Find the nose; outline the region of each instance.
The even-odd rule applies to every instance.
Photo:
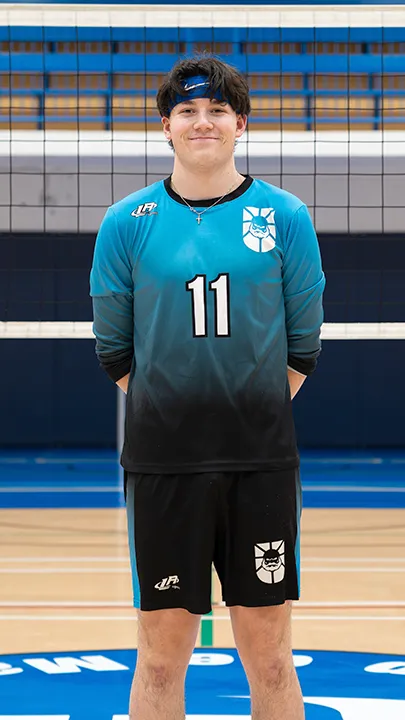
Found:
[[[208,114],[204,111],[201,111],[195,119],[194,126],[195,129],[212,129],[213,127],[213,123]]]

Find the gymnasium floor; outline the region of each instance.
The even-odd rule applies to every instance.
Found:
[[[128,694],[136,655],[136,619],[131,604],[131,590],[123,497],[114,453],[103,452],[51,452],[18,454],[11,452],[0,454],[0,720],[126,720]],[[302,600],[294,608],[293,632],[295,661],[304,692],[307,720],[405,720],[405,453],[310,453],[302,454],[304,508],[302,528]],[[213,613],[202,620],[199,641],[190,665],[187,682],[187,717],[193,720],[248,720],[248,689],[234,647],[226,609],[221,606],[215,577]]]

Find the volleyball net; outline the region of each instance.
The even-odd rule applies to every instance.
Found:
[[[237,168],[298,195],[308,206],[318,231],[326,275],[324,341],[393,341],[405,339],[404,293],[405,281],[405,209],[403,199],[405,180],[405,14],[401,6],[232,6],[121,6],[24,6],[1,4],[0,17],[0,340],[71,340],[92,340],[91,305],[88,295],[88,280],[95,235],[107,206],[138,189],[169,175],[174,157],[163,136],[154,97],[162,79],[178,59],[199,52],[211,52],[243,71],[251,88],[252,110],[247,131],[234,152]],[[20,350],[17,342],[7,356],[12,366]],[[384,358],[392,354],[393,342],[385,343]],[[403,344],[395,344],[395,353],[404,353]]]

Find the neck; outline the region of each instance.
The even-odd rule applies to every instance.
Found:
[[[234,165],[220,170],[213,173],[212,170],[202,171],[199,169],[187,169],[175,162],[174,169],[172,175],[172,185],[176,192],[187,199],[198,200],[202,200],[221,197],[236,189],[245,179],[236,169]]]

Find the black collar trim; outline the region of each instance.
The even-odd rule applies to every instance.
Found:
[[[217,204],[218,205],[228,202],[237,198],[244,194],[250,187],[253,182],[253,177],[244,174],[245,179],[240,186],[230,193],[224,196]],[[180,204],[187,205],[179,195],[171,188],[171,175],[164,180],[164,187],[171,198]],[[209,207],[215,203],[219,198],[206,199],[202,200],[194,200],[186,198],[187,202],[193,207]]]

